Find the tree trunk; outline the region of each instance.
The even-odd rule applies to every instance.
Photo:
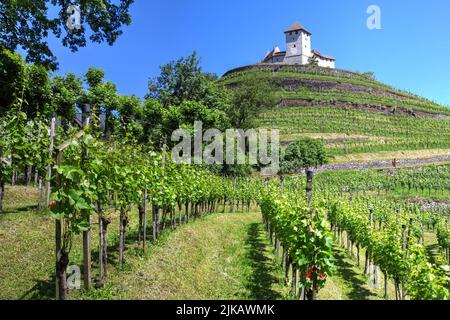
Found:
[[[291,264],[291,260],[289,256],[286,254],[285,260],[286,258],[285,267],[285,280],[286,284],[289,284],[289,277]]]
[[[368,249],[366,249],[365,256],[365,265],[364,274],[368,274],[369,272],[369,253]]]
[[[313,289],[306,289],[306,296],[308,300],[313,301],[311,300],[316,300],[317,292],[317,290]]]
[[[39,177],[39,172],[37,167],[35,167],[35,174],[34,183],[36,187],[38,185]]]
[[[388,295],[388,277],[386,273],[384,275],[384,298],[387,299]]]
[[[60,300],[67,300],[67,277],[66,273],[67,267],[69,263],[69,255],[61,250],[60,255],[60,257],[57,262],[57,274],[59,287],[58,288],[58,295],[57,299]]]
[[[16,172],[17,171],[13,170],[11,178],[11,186],[14,186],[16,182]],[[13,163],[11,160],[11,165],[12,167]]]
[[[280,254],[280,243],[278,239],[277,238],[275,242],[276,250],[276,256],[277,262],[279,262]]]
[[[291,295],[295,297],[297,294],[298,275],[298,269],[294,266],[296,265],[292,265],[292,282],[291,291]]]
[[[98,226],[99,246],[99,252],[98,269],[99,273],[98,278],[98,285],[102,286],[103,284],[102,279],[103,281],[103,227],[102,210],[102,206],[100,198],[97,202],[98,221],[99,227]]]
[[[144,195],[143,205],[144,209],[143,216],[143,249],[144,253],[146,252],[146,248],[147,232],[147,190],[145,190]]]
[[[30,186],[31,182],[32,171],[32,167],[30,164],[28,167],[27,165],[26,176],[26,185],[29,186]]]
[[[185,207],[185,224],[188,224],[189,220],[189,202],[186,202]]]
[[[124,262],[125,239],[126,228],[128,221],[126,212],[124,208],[121,208],[120,213],[120,225],[119,246],[119,265],[122,266]]]
[[[41,210],[42,208],[42,203],[43,189],[42,180],[40,177],[38,187],[38,210]]]
[[[3,202],[5,190],[5,184],[4,182],[0,182],[0,212],[4,211],[3,210]]]
[[[156,212],[156,236],[158,237],[160,233],[161,229],[161,209],[158,205]]]
[[[140,244],[142,239],[143,228],[144,210],[143,206],[144,205],[140,204],[138,206],[138,216],[139,220],[138,229],[138,244]]]
[[[307,202],[308,206],[310,205],[312,196],[313,180],[314,174],[312,170],[306,169],[306,174],[307,178],[306,189]],[[310,217],[311,219],[312,221],[312,217]]]
[[[90,235],[91,231],[89,230],[83,232],[83,254],[84,276],[84,288],[85,290],[89,290],[91,281],[91,260],[90,239]],[[88,219],[89,227],[90,229],[90,216],[86,219]]]
[[[103,237],[103,242],[102,240],[103,248],[103,279],[105,280],[107,277],[107,250],[108,246],[107,239],[107,230],[108,226],[111,222],[111,219],[102,216]]]
[[[375,259],[373,261],[373,275],[374,279],[373,280],[374,288],[377,289],[378,289],[378,267],[377,267]]]
[[[156,218],[156,213],[157,209],[156,209],[155,205],[152,205],[152,223],[153,235],[152,233],[153,242],[155,243],[157,239],[157,235]]]

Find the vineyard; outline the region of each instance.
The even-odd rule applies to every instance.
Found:
[[[436,165],[398,169],[327,172],[316,175],[309,171],[306,179],[302,176],[271,178],[252,177],[232,178],[215,175],[205,168],[174,164],[165,144],[160,152],[147,149],[127,139],[110,143],[97,139],[87,123],[84,130],[66,134],[55,128],[55,117],[34,127],[20,112],[3,123],[3,132],[8,133],[3,145],[3,157],[8,156],[7,151],[14,153],[12,164],[5,162],[4,183],[11,178],[28,183],[37,203],[29,202],[29,196],[22,195],[30,208],[41,208],[37,216],[31,215],[26,219],[42,219],[42,214],[48,214],[54,221],[54,244],[57,254],[56,266],[57,298],[94,298],[97,290],[103,295],[110,286],[108,276],[112,267],[115,281],[121,277],[129,259],[152,256],[148,251],[170,234],[186,225],[199,223],[212,214],[249,215],[260,207],[263,228],[266,232],[267,246],[273,248],[273,262],[278,268],[285,299],[315,300],[337,273],[335,250],[340,247],[376,290],[383,290],[385,299],[409,300],[449,299],[450,232],[448,228],[448,208],[445,202],[429,205],[412,201],[412,197],[399,197],[405,194],[416,194],[425,199],[444,199],[449,197],[450,171],[449,165]],[[71,293],[67,271],[73,263],[82,264],[84,294]],[[8,232],[3,226],[11,217],[7,212],[16,212],[8,200],[3,209],[10,218],[2,218],[2,237]],[[51,193],[45,206],[44,178],[47,173],[50,177]],[[40,188],[34,190],[31,176],[29,166],[36,167],[34,180]],[[7,198],[15,187],[8,187],[1,192]],[[436,251],[430,252],[430,245],[438,246]],[[50,273],[51,265],[51,261],[45,269]],[[22,135],[33,139],[19,139]],[[19,125],[11,126],[9,120]],[[35,152],[42,149],[47,152]]]
[[[395,152],[398,158],[402,157],[401,151],[422,151],[427,154],[426,150],[440,150],[440,155],[447,155],[448,143],[448,108],[406,92],[400,91],[375,80],[368,75],[340,70],[315,69],[307,66],[283,66],[255,65],[230,71],[221,80],[226,85],[232,87],[247,81],[266,80],[274,84],[277,91],[278,107],[263,112],[259,117],[258,124],[264,128],[278,128],[281,132],[281,140],[286,144],[303,137],[311,137],[321,139],[325,142],[329,154],[336,157],[336,162],[348,162],[352,154],[367,154],[366,158],[387,152]]]
[[[397,166],[395,158],[391,168],[352,170],[349,156],[367,155],[380,159],[389,152],[397,152],[401,157],[413,152],[444,158],[449,156],[448,109],[427,100],[382,84],[367,74],[307,67],[276,67],[260,65],[232,71],[219,80],[199,73],[196,80],[201,83],[189,101],[182,95],[166,94],[166,77],[157,78],[149,90],[155,96],[142,104],[137,97],[119,96],[111,82],[104,82],[102,70],[90,69],[85,75],[86,89],[73,75],[51,79],[46,107],[29,110],[30,104],[15,92],[13,102],[0,116],[0,239],[5,245],[0,248],[0,299],[274,299],[297,300],[340,299],[441,300],[450,299],[450,233],[449,228],[450,166],[442,161],[425,165]],[[255,123],[259,128],[280,129],[282,145],[279,175],[263,176],[258,166],[242,165],[181,164],[172,158],[174,145],[168,138],[173,129],[185,128],[194,133],[193,121],[202,120],[207,128],[228,128],[233,125]],[[329,159],[330,164],[346,163],[350,166],[342,172],[322,169]],[[250,113],[248,100],[262,107],[252,120]],[[196,60],[194,56],[177,62],[183,68]],[[72,112],[65,113],[55,106],[73,106]],[[22,64],[26,75],[32,66]],[[266,105],[277,100],[277,107]],[[267,93],[275,85],[273,96]]]

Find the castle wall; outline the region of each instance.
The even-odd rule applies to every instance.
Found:
[[[303,30],[299,30],[295,31],[289,31],[285,32],[286,42],[286,52],[285,56],[281,55],[275,56],[265,62],[272,63],[282,64],[297,65],[305,65],[309,64],[310,58],[314,55],[311,46],[311,35],[307,32]],[[319,66],[327,68],[335,69],[335,61],[329,59],[325,59],[321,57],[317,57]],[[273,54],[280,52],[279,48],[277,47],[278,51],[273,50],[272,53]]]
[[[318,57],[318,64],[320,67],[331,68],[335,68],[335,61],[325,59]]]

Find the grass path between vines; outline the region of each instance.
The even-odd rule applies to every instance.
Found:
[[[213,214],[186,225],[166,235],[159,245],[151,246],[147,257],[129,256],[125,269],[111,274],[110,285],[80,297],[85,298],[139,299],[143,300],[166,299],[180,300],[189,299],[199,300],[208,299],[264,299],[288,299],[289,289],[283,284],[283,273],[275,264],[273,252],[262,227],[260,213],[253,212],[249,213],[235,213]]]
[[[215,213],[166,233],[158,244],[150,245],[146,255],[142,255],[136,244],[137,212],[130,213],[130,226],[127,233],[126,265],[120,269],[117,264],[118,222],[115,215],[109,230],[109,278],[104,288],[87,292],[73,291],[69,293],[69,299],[263,299],[289,299],[289,287],[284,284],[284,273],[276,262],[273,249],[263,228],[260,212],[242,213]],[[0,299],[54,299],[54,221],[46,214],[32,211],[37,193],[34,188],[8,187],[5,212],[0,215]],[[345,300],[382,299],[381,291],[370,288],[361,268],[341,249],[336,247],[337,273],[327,281],[327,285],[319,294],[318,299]],[[82,265],[81,237],[74,238],[74,245],[71,255],[71,264]],[[93,272],[96,276],[97,227],[94,223],[92,235]]]

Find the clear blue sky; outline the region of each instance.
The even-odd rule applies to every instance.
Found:
[[[107,74],[107,78],[117,84],[120,94],[136,94],[143,97],[147,91],[148,78],[158,75],[159,66],[179,57],[188,55],[195,50],[201,56],[203,69],[220,75],[232,68],[261,61],[266,52],[277,43],[284,50],[284,30],[297,20],[312,32],[312,46],[323,53],[336,57],[338,68],[356,71],[374,71],[378,79],[401,89],[405,89],[450,106],[450,2],[446,0],[412,1],[404,0],[323,0],[319,1],[299,0],[270,1],[266,0],[136,0],[131,10],[133,21],[113,47],[106,45],[90,44],[76,53],[72,53],[53,39],[49,41],[54,52],[58,56],[60,65],[59,73],[74,72],[80,75],[91,66],[103,68]],[[366,27],[367,7],[372,4],[380,5],[382,12],[382,30],[370,30]]]

